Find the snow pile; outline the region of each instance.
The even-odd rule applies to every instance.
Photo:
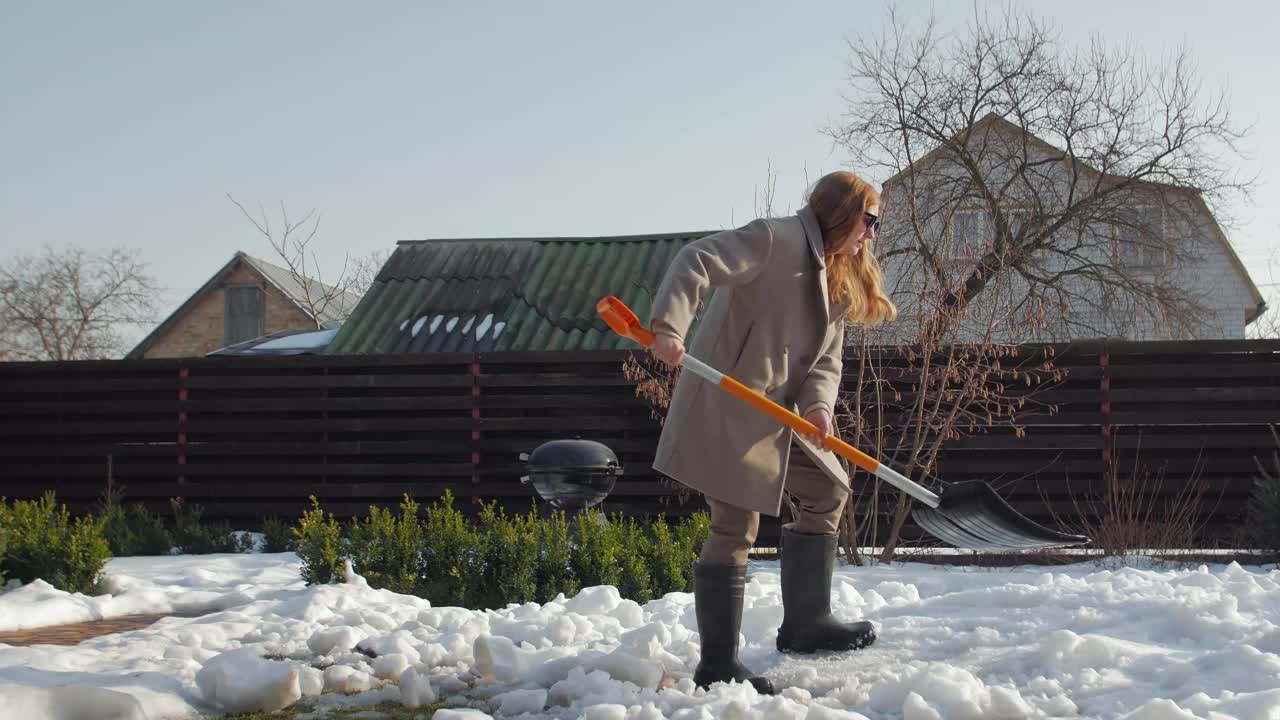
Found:
[[[124,559],[108,565],[116,595],[93,598],[66,595],[36,583],[0,595],[0,622],[12,628],[64,616],[66,606],[104,613],[145,606],[155,611],[201,604],[216,610],[199,618],[169,618],[146,629],[65,647],[0,647],[0,705],[52,718],[107,717],[180,717],[187,714],[279,709],[305,699],[323,709],[396,701],[415,708],[443,701],[450,709],[434,717],[609,718],[640,720],[663,718],[939,719],[1048,717],[1269,718],[1280,710],[1280,570],[1230,564],[1189,569],[1073,567],[982,569],[906,564],[840,569],[832,586],[833,609],[840,619],[871,618],[880,630],[880,642],[865,651],[807,657],[781,655],[772,647],[782,612],[777,564],[759,563],[747,587],[740,657],[784,690],[776,697],[759,696],[748,684],[695,689],[690,678],[699,653],[691,594],[675,593],[640,606],[607,587],[586,588],[575,597],[484,612],[434,606],[422,599],[371,588],[349,567],[342,584],[306,588],[299,582],[297,557],[286,554]]]
[[[0,633],[137,614],[170,613],[189,614],[223,609],[244,604],[261,591],[305,587],[299,576],[297,556],[291,554],[216,554],[195,556],[114,558],[108,561],[105,571],[105,594],[97,597],[66,593],[38,580],[0,594]]]

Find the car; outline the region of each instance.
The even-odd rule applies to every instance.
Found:
[[[211,357],[228,356],[287,356],[317,354],[322,353],[337,334],[338,326],[313,330],[282,330],[221,348],[206,355]]]

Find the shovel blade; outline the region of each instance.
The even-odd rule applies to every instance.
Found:
[[[1038,524],[1015,510],[986,483],[981,481],[966,481],[948,484],[940,496],[939,508],[933,509],[918,503],[913,512],[914,519],[921,528],[942,540],[960,548],[988,550],[1026,550],[1076,546],[1088,543],[1089,537],[1060,532]]]

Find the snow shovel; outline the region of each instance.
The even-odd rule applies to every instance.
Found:
[[[996,550],[1025,550],[1073,546],[1090,542],[1088,537],[1059,532],[1038,524],[1016,511],[985,482],[975,480],[947,484],[939,496],[832,435],[826,435],[821,445],[920,501],[913,510],[913,517],[921,528],[942,540],[960,548]],[[681,366],[776,419],[797,432],[812,436],[818,429],[807,420],[686,353],[682,358]],[[647,348],[654,342],[654,334],[642,326],[637,316],[618,298],[610,296],[599,301],[596,310],[614,332]]]

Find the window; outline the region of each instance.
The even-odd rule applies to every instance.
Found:
[[[1118,262],[1128,267],[1160,267],[1167,264],[1168,257],[1164,242],[1164,221],[1162,208],[1154,206],[1141,206],[1121,209],[1115,228],[1115,257]]]
[[[958,210],[952,215],[951,222],[950,246],[944,255],[947,259],[955,261],[976,259],[991,242],[994,231],[990,217],[984,210]]]
[[[986,210],[955,210],[951,220],[951,243],[945,258],[953,261],[964,260],[974,260],[994,246],[996,229],[993,219]],[[1023,208],[1004,208],[1004,212],[1010,224],[1010,231],[1016,236],[1031,216],[1031,210]]]
[[[1010,230],[1014,237],[1018,235],[1031,218],[1033,212],[1029,209],[1023,208],[1011,208],[1004,210],[1010,225]]]
[[[225,289],[224,314],[224,345],[229,345],[258,337],[265,333],[265,312],[264,293],[259,286],[230,286]]]

